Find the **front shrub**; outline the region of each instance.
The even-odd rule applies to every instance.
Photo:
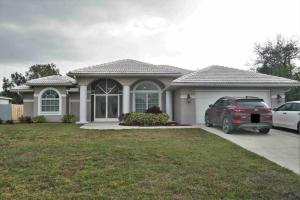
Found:
[[[23,122],[28,123],[32,123],[32,118],[29,116],[25,116],[25,121]]]
[[[3,122],[3,121],[0,117],[0,124],[4,123]]]
[[[7,119],[6,124],[14,124],[14,121],[12,120],[8,120]]]
[[[62,119],[62,122],[65,123],[75,123],[76,118],[75,115],[71,114],[66,114],[68,115],[64,115]]]
[[[167,113],[161,113],[157,114],[149,113],[145,113],[131,112],[133,113],[128,113],[124,119],[124,125],[131,126],[154,126],[163,125],[167,125],[169,117]]]
[[[19,117],[19,122],[21,123],[25,123],[25,117],[23,115]]]
[[[19,121],[22,123],[32,123],[32,118],[29,116],[25,116],[21,115],[23,116],[19,117]]]
[[[45,123],[47,121],[45,117],[46,116],[38,115],[40,116],[36,116],[32,118],[32,121],[35,123]]]
[[[161,109],[157,106],[154,106],[149,108],[146,110],[146,114],[147,113],[157,114],[162,113]]]

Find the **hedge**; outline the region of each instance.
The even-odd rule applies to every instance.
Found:
[[[76,118],[75,115],[71,114],[67,114],[63,116],[62,121],[64,123],[75,123]]]
[[[143,113],[134,112],[126,114],[123,120],[124,125],[131,126],[154,126],[163,125],[167,125],[169,117],[167,113],[151,114],[153,113]]]
[[[45,116],[41,115],[40,115],[33,117],[32,120],[34,123],[43,123],[47,122],[47,118],[46,120]]]

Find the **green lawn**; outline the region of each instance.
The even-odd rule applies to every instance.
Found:
[[[245,150],[219,137],[199,129],[128,130],[114,131],[80,130],[77,125],[59,124],[26,124],[22,125],[0,125],[0,199],[124,199],[241,199],[300,199],[300,176],[269,161]]]

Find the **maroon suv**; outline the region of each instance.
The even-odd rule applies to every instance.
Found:
[[[223,131],[228,134],[235,130],[240,129],[255,129],[264,134],[268,133],[272,125],[272,109],[265,103],[263,99],[258,98],[254,97],[244,97],[240,98],[236,97],[222,97],[215,102],[215,104],[209,106],[205,113],[205,122],[206,126],[222,126]]]

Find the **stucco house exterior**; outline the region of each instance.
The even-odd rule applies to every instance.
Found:
[[[118,117],[123,113],[134,112],[144,112],[146,109],[155,105],[158,106],[170,116],[170,120],[183,124],[195,124],[204,123],[204,113],[209,104],[213,103],[219,98],[223,96],[256,96],[264,99],[266,103],[272,107],[276,107],[280,104],[284,103],[285,99],[284,93],[290,88],[295,86],[299,86],[299,82],[284,78],[220,66],[212,66],[196,71],[192,71],[176,67],[165,65],[156,65],[129,59],[125,59],[70,71],[66,76],[52,76],[31,80],[24,85],[12,89],[11,91],[18,92],[24,97],[24,115],[29,116],[44,115],[49,122],[57,122],[61,121],[62,116],[66,114],[75,114],[79,123],[111,121],[118,121]]]

